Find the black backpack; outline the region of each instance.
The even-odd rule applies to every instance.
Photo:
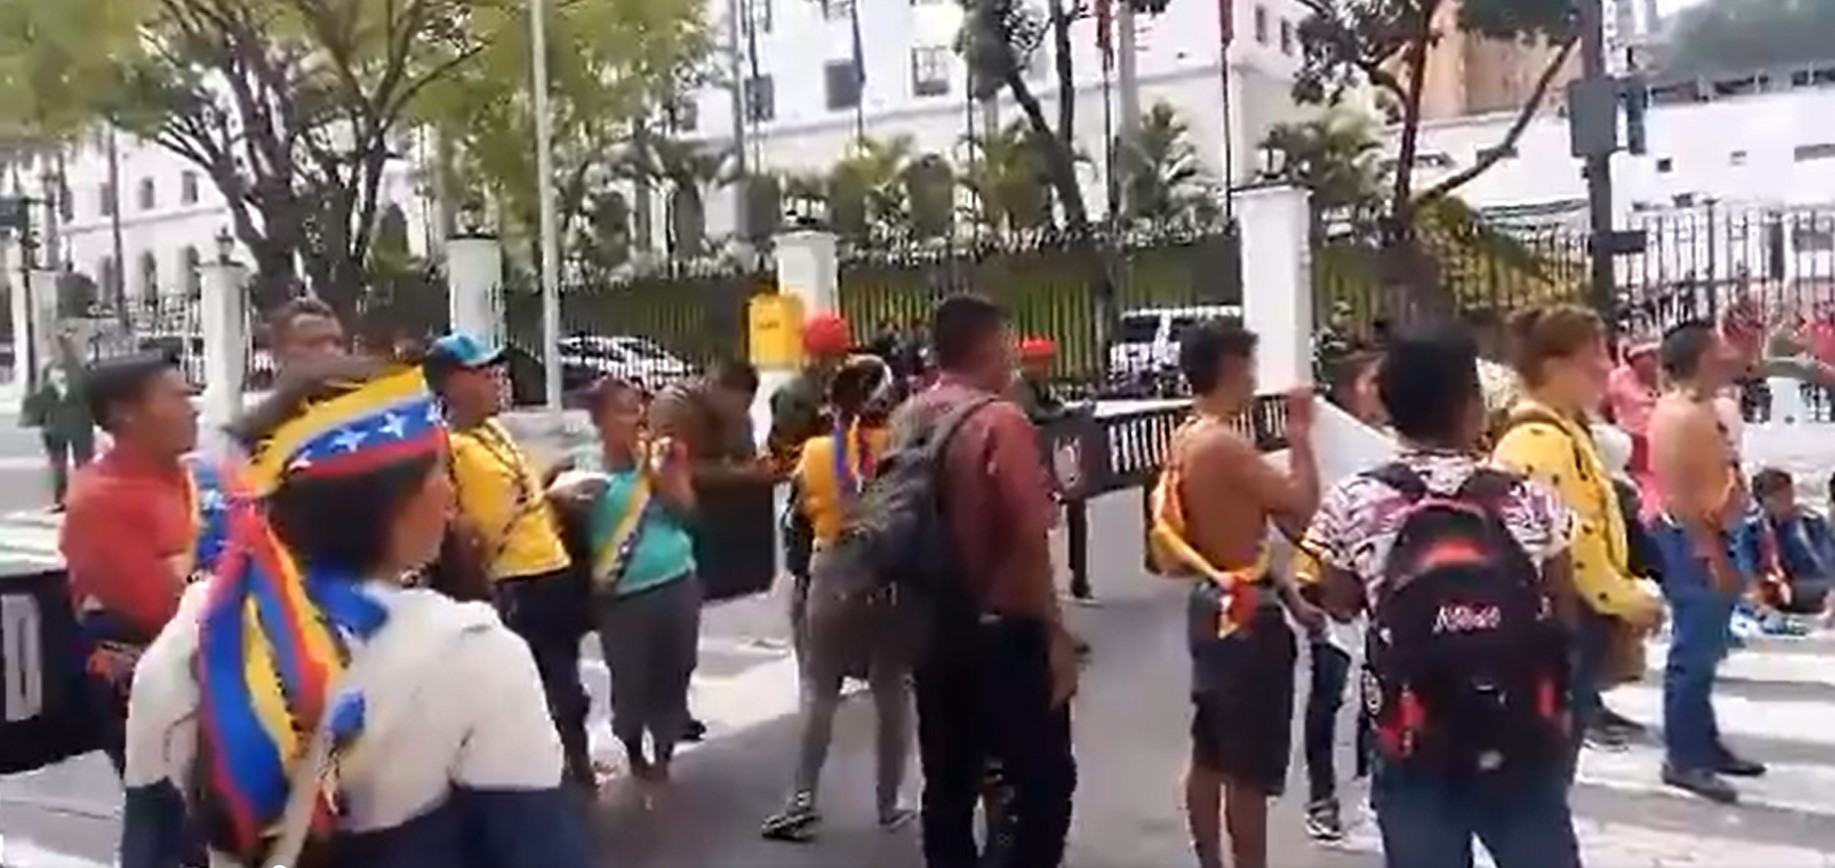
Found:
[[[1366,474],[1404,495],[1411,503],[1384,565],[1383,585],[1377,594],[1368,639],[1365,696],[1379,746],[1392,762],[1455,774],[1493,770],[1507,763],[1550,761],[1565,750],[1568,666],[1565,633],[1555,616],[1538,567],[1515,540],[1500,517],[1499,504],[1521,480],[1503,471],[1479,469],[1451,496],[1433,492],[1414,470],[1397,462]]]
[[[811,596],[809,616],[814,630],[816,622],[859,621],[868,606],[891,610],[888,617],[877,621],[893,634],[882,638],[905,646],[900,650],[915,659],[925,653],[934,633],[973,617],[973,606],[963,579],[961,561],[945,510],[944,469],[950,443],[969,417],[995,401],[992,397],[977,397],[942,410],[940,415],[921,418],[906,412],[895,418],[890,443],[876,462],[874,475],[861,491],[841,536],[823,554],[837,580],[824,583],[824,593]]]

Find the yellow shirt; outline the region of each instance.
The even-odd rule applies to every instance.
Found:
[[[570,564],[556,521],[548,505],[538,474],[529,459],[499,422],[493,419],[474,429],[450,433],[452,472],[456,483],[458,511],[479,532],[486,556],[492,558],[487,571],[494,580],[540,575],[563,569]]]
[[[1594,611],[1610,616],[1620,616],[1659,604],[1634,578],[1629,567],[1627,531],[1615,488],[1590,432],[1580,423],[1528,399],[1517,402],[1512,414],[1533,413],[1559,420],[1523,422],[1508,430],[1496,444],[1493,457],[1502,465],[1530,477],[1558,494],[1577,519],[1577,532],[1571,552],[1575,583],[1580,595]]]
[[[801,508],[811,524],[816,547],[820,548],[832,543],[840,534],[846,522],[846,505],[836,473],[835,440],[831,434],[808,439],[801,447],[794,474],[798,482]],[[857,424],[850,430],[845,446],[847,465],[857,480],[864,477],[862,456],[855,453],[854,443],[863,441],[868,465],[884,452],[888,438],[888,432],[882,428],[869,428],[862,431]]]

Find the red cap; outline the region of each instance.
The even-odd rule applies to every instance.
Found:
[[[804,323],[803,336],[803,346],[806,354],[818,357],[842,356],[849,352],[852,344],[849,326],[845,318],[835,313],[824,312],[811,315]]]
[[[1035,336],[1021,340],[1018,347],[1019,356],[1024,359],[1042,359],[1049,358],[1055,355],[1055,344],[1050,338]]]

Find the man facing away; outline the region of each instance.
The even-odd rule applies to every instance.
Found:
[[[1728,650],[1730,617],[1749,580],[1751,564],[1742,564],[1737,534],[1746,516],[1748,499],[1718,397],[1730,379],[1732,355],[1710,324],[1693,321],[1672,328],[1664,337],[1658,354],[1670,386],[1651,414],[1650,437],[1653,468],[1658,485],[1660,513],[1653,530],[1663,558],[1663,590],[1671,608],[1672,638],[1664,673],[1664,782],[1722,804],[1737,801],[1737,791],[1721,775],[1758,776],[1765,766],[1736,757],[1721,741],[1711,698],[1717,667]]]
[[[98,689],[105,691],[104,749],[119,772],[123,766],[127,687],[134,661],[176,612],[184,587],[195,567],[195,489],[183,459],[196,446],[198,426],[188,384],[175,362],[165,355],[138,355],[99,362],[90,375],[87,398],[93,416],[113,439],[113,446],[97,461],[76,473],[59,542],[84,630],[96,643],[119,653],[92,657]]]
[[[1048,538],[1056,514],[1035,430],[1015,404],[999,399],[1010,388],[1012,342],[1004,309],[984,297],[960,294],[941,301],[932,317],[932,342],[941,376],[935,387],[911,399],[893,419],[893,428],[938,419],[969,402],[993,400],[970,413],[948,445],[940,469],[949,526],[964,573],[961,579],[978,612],[971,623],[943,625],[916,672],[919,742],[925,785],[922,801],[922,836],[925,861],[930,868],[968,868],[981,862],[972,828],[988,762],[997,762],[1012,793],[1008,868],[1057,868],[1063,860],[1077,777],[1071,737],[1070,702],[1077,681],[1073,641],[1065,628],[1053,580]]]
[[[1196,573],[1188,620],[1194,708],[1191,763],[1185,789],[1189,823],[1200,868],[1222,868],[1220,816],[1229,827],[1233,867],[1264,868],[1267,864],[1267,804],[1283,790],[1290,743],[1296,647],[1282,604],[1310,627],[1318,626],[1323,613],[1300,599],[1289,578],[1274,575],[1268,556],[1268,527],[1271,519],[1297,538],[1318,501],[1318,472],[1311,441],[1312,395],[1297,390],[1287,401],[1290,473],[1276,471],[1232,424],[1250,408],[1255,396],[1256,336],[1235,320],[1213,320],[1191,328],[1181,340],[1180,368],[1193,389],[1195,418],[1179,435],[1171,449],[1156,522],[1181,540],[1189,573]]]

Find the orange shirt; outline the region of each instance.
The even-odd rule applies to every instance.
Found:
[[[167,466],[154,465],[112,449],[95,462],[77,472],[73,480],[58,545],[66,561],[73,599],[82,604],[90,601],[152,639],[175,613],[184,585],[173,573],[172,558],[189,554],[193,546],[194,511],[189,473],[180,461]]]

